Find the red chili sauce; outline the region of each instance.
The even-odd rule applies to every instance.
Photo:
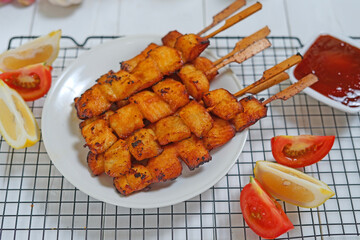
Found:
[[[318,77],[319,81],[311,86],[311,88],[324,95],[332,99],[350,107],[360,107],[360,49],[329,35],[322,35],[315,41],[305,54],[303,60],[297,66],[294,71],[294,75],[298,80],[310,73],[314,74]]]

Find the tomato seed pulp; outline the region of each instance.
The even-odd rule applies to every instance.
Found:
[[[314,74],[318,77],[319,81],[311,86],[311,88],[332,99],[350,107],[360,107],[360,49],[329,35],[320,35],[305,54],[303,60],[297,66],[294,71],[294,75],[298,80],[310,73]]]

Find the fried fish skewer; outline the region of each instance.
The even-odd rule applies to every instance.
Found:
[[[109,117],[109,124],[103,119],[96,120],[89,126],[82,127],[82,134],[85,138],[86,144],[94,153],[101,153],[105,151],[117,140],[118,135],[121,139],[122,135],[126,137],[134,131],[143,127],[143,117],[153,123],[174,113],[178,108],[172,108],[174,102],[177,103],[181,100],[180,104],[176,104],[177,107],[181,107],[188,102],[188,94],[177,95],[177,91],[170,91],[173,88],[153,86],[155,93],[148,91],[143,91],[136,94],[130,98],[131,105],[125,106],[117,110],[114,114]],[[200,83],[200,78],[193,79],[200,76],[195,72],[188,72],[188,78],[186,73],[180,71],[185,87],[192,95],[196,99],[200,101],[204,93],[209,91],[209,84],[207,78],[203,76]],[[261,50],[263,50],[255,43],[251,45],[240,54],[237,55],[243,61],[252,56]],[[123,116],[131,116],[132,121],[127,121],[128,118]],[[172,85],[174,89],[179,89],[182,87]],[[201,133],[194,133],[199,137],[201,137]],[[169,94],[174,96],[167,97]],[[244,57],[240,56],[245,53]],[[113,132],[112,131],[116,132],[117,136]],[[180,93],[185,91],[183,89]],[[230,105],[225,107],[229,108]],[[233,104],[237,103],[231,102]]]
[[[241,96],[247,93],[256,94],[277,84],[289,78],[289,74],[282,72],[301,61],[302,57],[299,55],[294,55],[269,69],[264,72],[262,78],[261,78],[252,84],[232,95],[225,90],[216,90],[212,93],[210,92],[205,95],[203,99],[208,107],[207,110],[212,112],[216,115],[224,119],[228,120],[236,114],[239,113],[241,108],[237,106],[236,98]]]
[[[259,2],[248,8],[229,19],[223,27],[210,35],[203,39],[208,39],[223,31],[256,12],[261,9],[262,6]],[[152,43],[146,47],[141,53],[133,58],[128,60],[121,63],[121,69],[125,70],[130,72],[137,64],[139,62],[146,58],[148,52],[158,45]],[[178,39],[184,35],[179,32],[175,30],[171,31],[167,34],[161,39],[164,46],[176,48],[176,43]],[[228,7],[230,9],[224,9],[225,12],[221,12],[215,16],[218,22],[223,20],[230,15],[239,8],[242,4],[243,0],[238,0]],[[191,37],[196,38],[197,36],[201,36],[201,34],[187,34]]]
[[[242,7],[246,4],[246,1],[244,0],[237,0],[235,1],[223,10],[217,14],[213,16],[213,20],[211,24],[206,27],[198,33],[196,34],[199,35],[199,36],[206,32],[227,18],[236,11]]]
[[[119,192],[124,195],[128,195],[136,191],[139,191],[153,183],[170,180],[174,179],[174,176],[177,177],[181,174],[181,168],[179,162],[173,160],[179,156],[174,152],[173,158],[163,157],[161,159],[161,165],[153,164],[152,158],[147,166],[142,166],[142,170],[145,174],[144,181],[137,180],[133,182],[132,181],[136,173],[138,175],[140,173],[132,171],[125,175],[114,179],[114,185]],[[300,80],[296,83],[265,101],[261,104],[264,106],[274,100],[279,98],[285,100],[293,96],[301,91],[306,87],[312,84],[317,81],[317,77],[309,73],[309,75]],[[251,122],[247,124],[247,128],[254,123]],[[175,172],[167,169],[176,169],[178,170]],[[169,175],[173,177],[173,178],[163,178]],[[158,172],[153,174],[155,168]],[[232,138],[225,140],[228,141]],[[175,145],[175,151],[176,149],[176,143]]]
[[[242,48],[240,52],[234,52],[226,59],[216,65],[212,65],[212,68],[208,70],[204,73],[198,70],[194,66],[190,64],[186,64],[182,67],[178,73],[178,75],[182,81],[186,88],[189,94],[197,100],[200,101],[204,93],[209,91],[210,85],[208,79],[217,73],[219,69],[233,62],[241,63],[260,52],[272,45],[267,39],[263,37],[262,33],[256,32],[258,33],[252,34],[249,38],[245,38],[239,42],[245,42],[245,44],[240,44],[246,48]]]

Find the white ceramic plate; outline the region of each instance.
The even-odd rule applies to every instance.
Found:
[[[349,107],[322,94],[309,87],[303,90],[305,93],[319,101],[324,103],[338,110],[350,113],[356,113],[360,111],[360,107]],[[334,37],[350,44],[358,48],[360,48],[360,44],[357,42],[348,37],[346,37],[340,34],[323,32],[312,37],[304,46],[299,52],[303,55],[306,55],[305,54],[319,36],[324,35],[330,35]],[[295,77],[294,75],[294,71],[296,67],[293,67],[290,71],[290,80],[294,83],[298,81]]]
[[[42,117],[42,133],[45,146],[50,158],[55,166],[64,176],[70,182],[80,190],[94,198],[104,202],[124,207],[139,208],[156,208],[175,204],[189,199],[200,194],[214,185],[229,171],[242,151],[247,135],[247,131],[236,135],[233,139],[224,146],[211,152],[213,159],[194,171],[189,171],[185,164],[182,175],[174,181],[163,183],[153,184],[148,192],[139,192],[126,197],[120,195],[113,186],[112,179],[104,174],[98,177],[93,177],[88,168],[86,158],[89,150],[83,147],[85,143],[78,127],[79,122],[74,107],[73,100],[94,84],[97,78],[111,69],[119,70],[119,62],[126,60],[136,55],[151,42],[160,43],[160,36],[146,36],[138,36],[126,37],[113,40],[96,47],[82,55],[67,68],[53,86],[48,94],[44,105]],[[212,83],[212,88],[224,87],[233,92],[239,90],[239,85],[233,73],[228,69],[223,72]]]

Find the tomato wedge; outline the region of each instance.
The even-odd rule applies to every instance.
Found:
[[[248,225],[255,233],[264,238],[272,239],[277,237],[281,235],[294,228],[293,224],[291,222],[284,212],[279,203],[264,190],[258,181],[252,177],[250,177],[250,183],[245,186],[241,192],[240,197],[240,204],[244,219]]]
[[[272,154],[277,162],[286,166],[297,168],[304,167],[315,163],[319,161],[325,157],[329,152],[334,144],[335,136],[325,136],[303,135],[297,136],[276,136],[271,139]]]
[[[45,95],[49,90],[51,86],[51,74],[52,66],[47,66],[42,63],[31,65],[19,69],[14,71],[6,72],[0,74],[0,78],[10,87],[17,91],[21,95],[25,101],[33,101]]]

